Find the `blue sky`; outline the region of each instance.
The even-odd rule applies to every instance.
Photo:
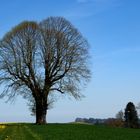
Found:
[[[86,37],[91,47],[90,50],[91,58],[90,67],[92,72],[92,76],[91,80],[87,86],[82,92],[85,96],[81,101],[75,101],[73,98],[69,99],[65,96],[61,97],[54,105],[54,108],[48,111],[48,122],[66,122],[73,121],[77,117],[87,117],[101,118],[114,117],[119,110],[125,108],[127,102],[131,101],[135,104],[140,103],[140,7],[140,1],[138,0],[65,0],[5,0],[1,0],[0,9],[0,38],[14,26],[24,20],[31,20],[40,21],[50,16],[62,16],[71,21],[74,26],[78,28],[81,33]],[[27,102],[20,97],[17,97],[15,103],[10,103],[6,104],[4,99],[0,101],[0,121],[12,122],[23,121],[29,121],[34,122],[35,118],[30,116],[30,113],[26,104]]]

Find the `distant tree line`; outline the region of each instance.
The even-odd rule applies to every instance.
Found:
[[[135,128],[140,128],[140,122],[138,116],[138,114],[136,108],[137,108],[139,107],[135,107],[135,105],[131,102],[129,102],[126,106],[125,110],[124,111],[124,112],[121,110],[117,113],[115,118],[99,119],[101,118],[88,118],[90,119],[84,118],[77,118],[76,117],[75,122],[82,123],[88,123],[96,125],[100,124],[116,127],[120,127]]]
[[[83,123],[81,122],[85,123],[96,124],[104,124],[105,123],[107,119],[103,119],[95,118],[88,118],[90,119],[86,118],[77,118],[76,117],[75,122],[79,122]]]
[[[86,119],[88,118],[76,118],[75,121],[77,123],[87,123],[97,125],[106,125],[115,127],[119,127],[123,126],[123,122],[118,119],[114,118],[101,119],[99,118],[92,118]]]

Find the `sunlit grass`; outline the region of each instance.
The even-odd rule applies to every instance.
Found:
[[[0,129],[5,129],[6,127],[6,125],[2,124],[0,124]]]

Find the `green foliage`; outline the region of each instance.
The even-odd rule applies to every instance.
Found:
[[[134,128],[138,128],[139,126],[138,121],[138,117],[137,112],[135,106],[132,102],[129,102],[126,107],[125,112],[125,114],[124,119],[125,117],[125,123],[126,127]]]
[[[6,140],[4,139],[15,140],[139,140],[140,138],[140,134],[138,129],[120,128],[108,127],[102,126],[98,126],[82,124],[53,124],[43,125],[23,124],[10,124],[12,125],[8,125],[5,129],[0,130],[0,140]],[[5,137],[9,136],[8,137],[8,138]]]

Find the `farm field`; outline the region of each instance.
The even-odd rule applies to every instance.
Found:
[[[82,124],[52,124],[44,125],[24,124],[3,124],[1,125],[0,126],[0,140],[140,140],[140,130],[138,129],[116,128],[114,128],[102,126],[98,126]]]

